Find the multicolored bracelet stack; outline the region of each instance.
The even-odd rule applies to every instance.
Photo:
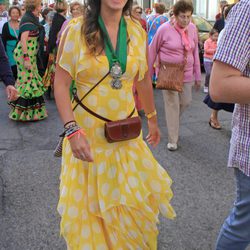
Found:
[[[65,122],[64,129],[64,134],[67,139],[69,139],[73,137],[73,136],[78,134],[79,135],[81,134],[85,136],[86,134],[84,130],[80,127],[78,125],[76,122],[77,121],[71,120],[73,121],[70,121],[66,123]]]

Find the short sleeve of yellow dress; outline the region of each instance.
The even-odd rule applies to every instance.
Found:
[[[62,169],[60,179],[60,195],[58,210],[61,216],[61,233],[66,240],[68,249],[76,250],[121,249],[157,249],[157,225],[159,212],[168,218],[175,218],[175,213],[170,204],[172,196],[171,185],[172,181],[163,167],[158,164],[141,136],[133,140],[116,143],[108,143],[104,136],[104,123],[91,115],[80,107],[76,107],[74,114],[78,123],[86,132],[94,159],[94,163],[88,163],[75,159],[71,151],[70,145],[67,139],[64,140],[62,163]],[[111,78],[108,76],[83,102],[88,108],[112,120],[125,119],[134,107],[132,91],[133,81],[138,72],[140,81],[147,70],[146,53],[146,35],[140,25],[129,18],[126,17],[128,38],[128,52],[126,72],[122,76],[123,89],[115,90],[110,87]],[[75,80],[78,94],[80,98],[99,80],[109,71],[108,61],[105,55],[93,56],[89,54],[83,38],[81,36],[82,19],[76,19],[70,26],[68,32],[64,34],[64,43],[62,52],[58,62],[61,67],[70,73]]]

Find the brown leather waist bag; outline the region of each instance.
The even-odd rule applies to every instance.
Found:
[[[104,128],[104,133],[106,138],[109,143],[118,142],[129,140],[137,138],[140,134],[141,130],[141,120],[138,116],[134,117],[132,117],[135,111],[135,107],[133,110],[127,118],[125,119],[120,120],[116,121],[112,121],[96,113],[83,104],[82,101],[106,76],[104,76],[104,78],[97,83],[89,92],[87,92],[81,100],[78,98],[76,90],[73,93],[74,99],[77,103],[73,110],[75,110],[78,105],[88,112],[89,113],[99,119],[105,121]]]
[[[141,121],[139,117],[137,116],[138,117],[133,117],[121,120],[116,121],[106,122],[104,128],[105,132],[105,136],[108,142],[110,143],[117,142],[134,139],[138,137],[140,135],[141,129]]]
[[[80,101],[76,94],[75,93],[74,98],[74,99],[77,103],[80,106],[89,113],[101,120],[105,121],[104,128],[104,133],[106,138],[109,143],[124,141],[133,139],[137,138],[140,134],[141,130],[141,120],[138,116],[134,117],[131,116],[135,113],[135,109],[133,109],[133,110],[129,116],[125,119],[114,121],[112,121],[96,113],[91,110],[81,102]]]

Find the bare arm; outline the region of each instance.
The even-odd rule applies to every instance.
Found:
[[[21,36],[21,43],[23,54],[27,54],[28,52],[27,43],[28,39],[29,31],[26,31],[22,33]],[[30,61],[29,58],[25,58],[27,59],[24,58],[24,67],[28,70],[31,70],[32,66]]]
[[[219,61],[214,61],[213,67],[211,75],[210,86],[210,94],[213,100],[217,102],[233,103],[248,104],[250,103],[250,78],[244,77],[240,71],[233,67],[227,64],[223,63]]]
[[[154,111],[155,111],[155,107],[154,100],[152,85],[150,75],[148,70],[143,80],[141,81],[135,81],[135,85],[138,93],[139,98],[142,103],[142,106],[145,112],[145,114],[148,114]],[[160,141],[160,132],[158,126],[157,117],[156,115],[149,119],[148,120],[148,125],[149,133],[146,138],[149,144],[152,144],[155,148]]]
[[[21,36],[21,43],[23,54],[27,54],[27,43],[29,32],[30,31],[26,31],[22,33]]]
[[[145,112],[145,114],[148,114],[154,111],[155,109],[154,99],[153,92],[152,84],[149,70],[148,70],[145,75],[144,79],[140,81],[136,80],[135,79],[135,84],[139,97],[139,98],[142,103],[143,108]],[[153,116],[152,118],[148,119],[148,123],[149,133],[147,137],[147,139],[148,143],[154,145],[152,146],[156,146],[160,141],[160,132],[158,126],[157,120],[157,116]],[[147,61],[148,59],[148,46],[147,48]],[[138,78],[137,76],[136,79]]]
[[[66,34],[63,38],[60,45],[57,55],[57,59],[56,70],[54,85],[54,93],[57,106],[59,113],[64,124],[74,119],[73,111],[72,111],[70,98],[69,91],[70,85],[72,81],[72,78],[68,72],[59,66],[59,61],[62,54],[65,41],[68,30],[66,30]]]
[[[64,124],[69,121],[74,120],[73,110],[72,112],[70,97],[69,92],[70,85],[72,81],[72,78],[69,73],[62,68],[57,64],[56,69],[55,79],[54,86],[54,93],[57,106],[59,113]]]
[[[60,55],[62,55],[63,51],[63,46],[65,41],[66,35],[62,38],[62,43],[59,48],[57,62],[55,78],[54,85],[54,93],[57,106],[59,112],[62,120],[64,124],[70,121],[75,120],[71,105],[70,97],[69,92],[70,85],[72,81],[72,78],[68,72],[59,66]],[[84,135],[78,134],[80,136],[72,136],[69,140],[74,157],[81,160],[91,162],[94,160],[91,154],[90,147]]]
[[[146,74],[145,73],[145,78],[141,81],[135,81],[135,85],[138,92],[138,94],[144,110],[146,114],[153,112],[155,109],[154,98],[153,94],[153,90],[150,75],[148,70]]]

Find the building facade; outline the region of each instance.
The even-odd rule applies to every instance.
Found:
[[[209,20],[213,20],[215,19],[215,15],[219,12],[219,4],[220,0],[193,0],[194,8],[194,13],[203,17]],[[149,7],[152,8],[153,4],[157,2],[163,2],[165,3],[167,8],[170,8],[174,3],[178,1],[179,0],[137,0],[138,4],[142,6],[144,9]],[[228,2],[229,4],[237,2],[237,0],[228,0]]]

